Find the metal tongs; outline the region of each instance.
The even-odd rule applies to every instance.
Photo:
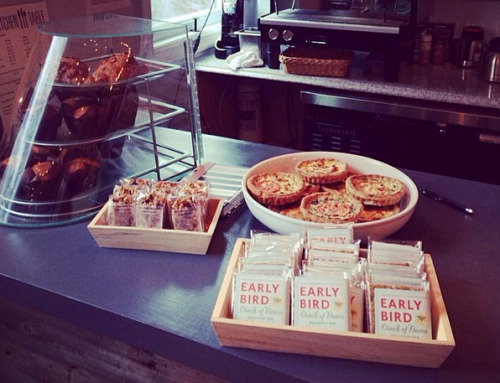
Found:
[[[235,214],[245,203],[245,202],[242,190],[240,188],[240,190],[227,200],[224,205],[221,214],[223,218],[229,217]]]

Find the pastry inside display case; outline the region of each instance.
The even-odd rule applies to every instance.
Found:
[[[82,219],[96,212],[107,200],[115,184],[124,177],[141,177],[155,179],[175,179],[195,167],[203,153],[194,75],[193,57],[185,26],[111,14],[101,19],[91,15],[41,24],[37,29],[37,38],[15,98],[14,112],[1,137],[0,148],[0,224],[19,226],[34,226],[55,225]],[[168,48],[158,53],[155,44],[161,38],[170,40]],[[186,131],[185,142],[169,137],[169,131]]]

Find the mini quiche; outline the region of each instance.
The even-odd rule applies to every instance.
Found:
[[[326,191],[331,191],[346,192],[345,187],[345,183],[344,181],[340,181],[338,182],[337,182],[329,184],[325,184],[321,185],[321,191],[328,192]]]
[[[363,204],[347,194],[335,191],[329,192],[320,192],[311,194],[304,197],[301,202],[300,209],[304,220],[313,222],[328,223],[338,223],[357,222],[363,210]]]
[[[289,205],[277,207],[270,207],[270,210],[285,216],[296,219],[303,220],[303,217],[300,208],[300,204],[298,203],[296,204]]]
[[[347,164],[340,160],[333,158],[315,158],[317,159],[304,160],[297,163],[296,168],[297,173],[303,178],[305,182],[316,184],[330,184],[336,182],[345,180],[348,174]]]
[[[246,183],[249,193],[261,204],[273,206],[280,206],[298,201],[303,195],[306,189],[306,184],[298,174],[283,172],[273,172],[269,173],[264,173],[251,176]]]
[[[398,203],[394,205],[386,206],[365,206],[362,213],[359,218],[359,222],[369,222],[378,220],[390,217],[400,212],[400,207]]]
[[[306,182],[306,188],[304,192],[304,195],[313,193],[318,192],[321,190],[321,186],[317,184],[311,184]]]
[[[363,175],[357,175],[349,176],[346,180],[346,191],[365,205],[378,206],[387,206],[399,203],[405,192],[404,185],[402,182],[392,177],[374,174],[367,174]]]

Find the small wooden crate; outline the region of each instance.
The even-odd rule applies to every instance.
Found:
[[[444,362],[455,347],[455,342],[431,257],[427,253],[425,257],[431,292],[432,306],[433,340],[411,339],[392,336],[384,336],[372,334],[319,329],[303,327],[279,325],[231,319],[231,282],[238,258],[244,249],[246,239],[238,239],[232,254],[213,312],[211,321],[221,345],[227,346],[269,351],[310,355],[402,365],[437,368]]]
[[[282,52],[279,58],[285,73],[303,75],[334,77],[344,77],[348,74],[351,63],[354,57],[354,52],[350,51],[338,50],[323,48],[293,47],[289,47]]]
[[[88,229],[100,247],[163,251],[196,254],[206,254],[209,245],[222,210],[223,199],[213,198],[209,200],[208,215],[209,223],[207,231],[203,232],[163,229],[157,229],[117,226],[108,226],[106,223],[109,202],[105,205],[88,225]]]

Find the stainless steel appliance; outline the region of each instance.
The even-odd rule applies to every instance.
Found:
[[[484,41],[484,31],[481,27],[475,26],[467,26],[463,28],[461,39],[457,40],[454,49],[454,63],[460,67],[475,67],[479,66],[479,62],[481,57],[486,50],[487,45]]]
[[[399,73],[400,61],[412,59],[417,27],[418,23],[427,20],[430,10],[431,0],[352,0],[340,1],[323,0],[315,2],[316,6],[307,8],[293,1],[290,8],[280,9],[280,1],[274,1],[272,13],[259,18],[262,44],[266,47],[267,65],[271,68],[279,68],[279,56],[282,45],[307,46],[336,48],[378,53],[384,56],[384,76],[387,81],[397,81]]]
[[[260,16],[270,13],[271,9],[271,4],[270,0],[244,0],[243,3],[244,14],[243,27],[244,31],[249,31],[258,30],[258,20]]]
[[[500,172],[491,170],[500,162],[500,117],[492,110],[490,114],[467,111],[462,108],[445,107],[436,109],[422,102],[412,101],[403,102],[392,98],[380,98],[358,97],[351,94],[330,94],[313,90],[303,90],[300,95],[304,108],[304,150],[339,151],[368,156],[399,167],[498,184],[500,184]]]
[[[484,54],[481,58],[480,63],[479,75],[480,79],[491,82],[500,82],[500,37],[496,37],[491,39],[489,46],[489,51]]]

